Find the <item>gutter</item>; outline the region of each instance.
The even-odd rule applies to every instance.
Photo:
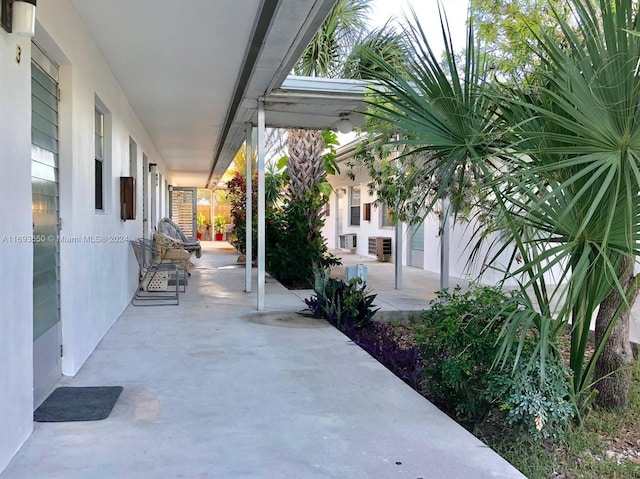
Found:
[[[226,115],[224,123],[213,158],[213,162],[205,187],[209,187],[213,176],[215,167],[223,149],[232,124],[245,93],[266,37],[279,5],[279,0],[264,0],[260,12],[253,30],[251,41],[244,56],[244,62],[241,71],[237,81],[233,96]]]

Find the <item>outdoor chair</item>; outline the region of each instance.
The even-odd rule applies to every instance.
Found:
[[[153,239],[138,239],[147,245],[153,252],[155,263],[162,264],[172,263],[176,265],[178,273],[178,280],[183,287],[181,292],[186,292],[186,287],[190,273],[191,264],[190,259],[190,253],[183,248],[181,243],[175,241],[171,238],[159,232],[155,232]]]
[[[161,219],[158,225],[158,231],[159,231],[176,240],[182,242],[184,249],[190,252],[195,252],[196,258],[200,258],[202,248],[199,242],[195,239],[188,239],[177,223],[166,217]]]
[[[135,306],[150,305],[164,305],[179,304],[179,274],[177,266],[172,263],[158,263],[155,258],[153,248],[146,241],[130,241],[135,256],[139,266],[139,283],[131,303]],[[176,280],[173,285],[169,284],[172,277]]]

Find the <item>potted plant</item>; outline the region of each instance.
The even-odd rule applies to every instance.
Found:
[[[214,225],[215,239],[217,241],[222,241],[224,232],[226,231],[226,220],[224,216],[219,215],[214,217],[214,222],[213,227]]]
[[[200,213],[197,217],[197,231],[196,236],[199,242],[202,238],[202,233],[206,220],[206,218],[204,214]]]

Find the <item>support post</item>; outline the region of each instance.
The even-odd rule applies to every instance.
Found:
[[[450,209],[451,207],[449,197],[445,197],[441,201],[442,209],[441,238],[440,276],[440,290],[449,289],[449,260],[450,238]]]
[[[265,144],[266,136],[264,99],[258,99],[258,125],[257,146],[258,200],[258,205],[257,250],[258,266],[257,271],[258,275],[257,288],[257,309],[260,311],[264,310],[265,302],[265,267],[266,263],[265,250],[265,214],[266,210],[265,205]]]
[[[402,275],[403,267],[402,263],[403,241],[403,224],[398,220],[395,226],[395,282],[395,289],[398,290],[402,289]]]
[[[395,253],[395,289],[398,290],[402,289],[402,277],[403,267],[402,263],[403,241],[403,223],[398,219],[395,226],[395,242],[396,246]],[[401,166],[399,157],[400,155],[400,146],[397,144],[395,151],[395,161],[398,172],[401,173]],[[396,142],[400,143],[400,136],[398,133],[395,137]],[[400,209],[399,200],[396,204],[396,214]]]
[[[253,127],[251,123],[246,123],[246,130],[246,203],[245,207],[246,211],[246,217],[245,272],[245,291],[249,293],[252,291],[252,255],[253,257],[252,230],[253,217],[252,202],[253,198],[252,179],[253,133]]]

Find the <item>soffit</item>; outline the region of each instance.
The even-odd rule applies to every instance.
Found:
[[[257,99],[279,86],[336,0],[191,0],[180,2],[173,0],[73,0],[74,6],[124,91],[134,111],[148,133],[170,172],[174,185],[185,184],[176,172],[189,172],[189,186],[204,186],[210,173],[215,181],[227,168],[243,139],[244,122],[250,118]],[[257,55],[244,84],[239,84],[258,24],[263,5],[275,7]],[[229,114],[235,97],[238,108]]]

